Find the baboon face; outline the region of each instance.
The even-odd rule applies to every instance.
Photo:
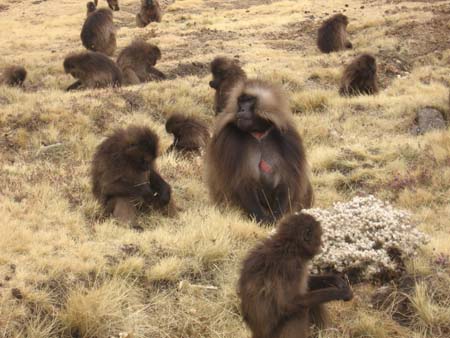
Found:
[[[154,66],[155,66],[157,61],[161,59],[161,52],[159,48],[155,46],[151,47],[148,53],[149,60],[151,65]]]
[[[72,75],[75,78],[80,78],[82,72],[78,69],[80,68],[76,66],[76,62],[75,61],[70,59],[66,59],[64,62],[64,67],[65,73]]]
[[[368,56],[364,56],[363,61],[367,66],[367,68],[371,74],[375,74],[377,70],[376,62],[374,57],[367,55]]]
[[[108,5],[111,9],[115,11],[119,11],[120,10],[118,0],[107,0],[108,4]]]
[[[126,157],[130,162],[130,163],[136,170],[143,171],[148,171],[152,166],[154,161],[157,156],[157,149],[152,135],[148,135],[144,132],[136,132],[136,134],[131,136],[130,140],[129,140],[124,153]]]
[[[149,6],[153,6],[154,2],[153,0],[145,0],[146,5]]]
[[[290,216],[293,218],[289,220],[288,225],[282,223],[281,226],[290,227],[287,231],[289,232],[289,230],[296,232],[290,235],[298,239],[300,247],[304,250],[306,255],[312,257],[320,253],[322,244],[322,228],[319,222],[313,217],[309,215],[300,213]],[[281,228],[280,231],[284,231]]]
[[[237,109],[236,116],[236,124],[238,128],[245,132],[261,132],[267,130],[270,126],[270,122],[261,118],[256,114],[256,110],[258,101],[257,97],[245,94],[242,94],[238,99]]]

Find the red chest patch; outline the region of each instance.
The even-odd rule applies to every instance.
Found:
[[[266,161],[262,160],[260,160],[259,165],[260,170],[264,172],[269,174],[272,173],[272,168]]]

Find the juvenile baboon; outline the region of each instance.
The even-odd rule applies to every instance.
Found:
[[[216,90],[214,102],[214,111],[218,114],[225,108],[227,99],[232,89],[238,81],[245,81],[247,77],[245,72],[239,65],[238,61],[225,57],[216,57],[211,63],[210,68],[214,79],[209,83],[210,87]]]
[[[80,34],[83,46],[89,50],[100,52],[110,56],[113,54],[116,49],[116,28],[113,22],[113,15],[110,9],[101,8],[88,15],[85,21]]]
[[[377,76],[377,69],[376,60],[372,55],[366,54],[362,54],[353,60],[345,69],[341,81],[341,86],[339,90],[339,93],[344,96],[351,96],[363,94],[372,95],[378,93]]]
[[[120,9],[119,4],[119,0],[107,0],[108,6],[109,6],[111,10],[115,11],[119,11]]]
[[[96,9],[98,4],[98,0],[93,0],[95,1],[89,1],[87,4],[87,16],[88,16],[93,13]]]
[[[137,212],[144,212],[154,207],[161,208],[169,203],[171,195],[171,187],[158,173],[155,164],[158,152],[158,136],[147,127],[130,126],[125,129],[118,129],[98,146],[93,158],[91,175],[92,179],[92,190],[95,197],[105,209],[107,214],[111,214],[120,221],[135,226]]]
[[[354,296],[347,280],[337,275],[309,276],[308,266],[313,257],[320,252],[322,230],[320,224],[312,216],[304,214],[294,214],[286,217],[279,223],[277,231],[274,235],[255,247],[248,255],[244,261],[238,286],[238,291],[241,301],[241,309],[244,320],[252,332],[252,338],[308,338],[310,322],[309,314],[311,310],[316,311],[323,311],[325,303],[336,300],[350,301]]]
[[[236,85],[231,92],[225,109],[217,118],[215,129],[206,154],[207,181],[212,199],[217,203],[230,203],[240,207],[248,214],[259,222],[267,223],[272,222],[291,210],[312,207],[313,195],[308,172],[308,167],[302,140],[293,123],[288,101],[278,88],[259,80],[247,80]]]
[[[120,70],[113,61],[103,54],[96,52],[83,52],[76,54],[72,54],[66,57],[63,64],[65,72],[72,75],[77,81],[68,87],[67,91],[78,89],[93,88],[116,87],[120,87],[122,83],[122,75]]]
[[[352,43],[348,40],[347,31],[348,20],[347,16],[341,14],[337,14],[324,21],[318,31],[318,38],[317,43],[320,50],[324,53],[328,53],[352,48]]]
[[[122,50],[117,59],[117,63],[123,74],[124,84],[130,85],[148,81],[165,79],[166,77],[163,73],[155,68],[157,61],[161,59],[161,51],[157,46],[141,41],[135,41]]]
[[[10,86],[22,86],[24,81],[25,81],[27,74],[27,72],[24,67],[20,66],[10,66],[5,68],[4,68],[0,77],[0,84],[4,84]]]
[[[162,16],[162,12],[158,0],[141,0],[141,7],[139,12],[136,17],[136,22],[138,27],[143,27],[147,26],[150,22],[161,22]]]
[[[182,152],[196,152],[198,153],[205,148],[210,138],[209,131],[207,125],[198,119],[197,118],[184,116],[180,114],[172,114],[167,121],[165,127],[167,132],[174,135],[174,143],[169,147],[169,151],[176,150]]]

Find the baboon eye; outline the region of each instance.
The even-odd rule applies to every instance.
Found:
[[[307,228],[304,233],[304,238],[306,241],[310,241],[312,237],[312,232],[311,228]]]

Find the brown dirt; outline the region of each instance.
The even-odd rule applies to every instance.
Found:
[[[281,30],[267,33],[264,33],[262,37],[265,40],[270,40],[265,43],[270,47],[276,49],[281,49],[289,51],[307,50],[313,45],[315,44],[315,37],[318,26],[313,17],[308,20],[284,25]]]
[[[195,76],[202,77],[208,74],[209,72],[209,64],[207,63],[195,62],[191,62],[189,63],[179,63],[176,68],[169,72],[168,72],[167,76],[170,80],[171,79],[178,77]]]

